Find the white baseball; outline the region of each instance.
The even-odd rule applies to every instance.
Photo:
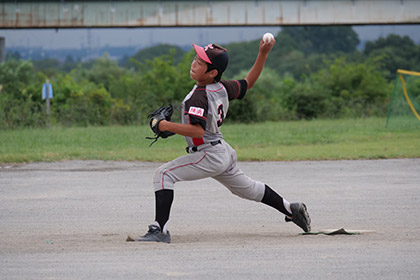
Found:
[[[273,34],[269,33],[265,33],[263,36],[263,41],[265,44],[269,44],[274,38]]]

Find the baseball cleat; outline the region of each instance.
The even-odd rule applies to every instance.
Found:
[[[291,202],[290,207],[292,211],[292,218],[290,218],[286,216],[285,219],[286,222],[292,222],[294,223],[298,226],[303,229],[304,232],[310,232],[311,230],[311,220],[307,211],[307,208],[305,204],[300,202],[298,203],[292,203]]]
[[[147,233],[143,236],[136,239],[136,241],[145,242],[161,242],[170,243],[171,241],[171,239],[169,231],[165,234],[161,232],[161,230],[159,226],[152,224],[153,225],[149,225],[149,229]]]

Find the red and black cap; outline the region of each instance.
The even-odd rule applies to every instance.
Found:
[[[204,47],[199,46],[195,44],[193,44],[196,53],[202,60],[211,65],[216,69],[218,70],[220,74],[224,72],[228,64],[228,57],[227,50],[216,44],[210,44]]]

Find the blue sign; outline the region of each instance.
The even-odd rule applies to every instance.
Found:
[[[46,83],[43,84],[42,93],[42,99],[46,99],[47,93],[47,84]],[[48,85],[49,85],[48,89],[49,95],[50,100],[53,96],[52,84],[50,82]]]

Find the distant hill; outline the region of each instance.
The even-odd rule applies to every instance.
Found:
[[[162,44],[142,49],[137,52],[131,57],[126,56],[120,61],[120,65],[127,67],[136,67],[130,60],[132,58],[142,63],[148,60],[164,55],[169,54],[173,51],[174,53],[174,63],[176,64],[181,61],[184,56],[186,52],[185,50],[178,46],[166,44]]]
[[[6,47],[6,57],[9,53],[25,60],[29,59],[34,60],[51,59],[55,59],[61,62],[65,61],[66,57],[71,57],[75,60],[88,61],[103,56],[106,52],[112,60],[121,60],[125,56],[131,56],[135,54],[138,49],[133,47],[111,47],[107,46],[102,48],[92,49],[88,49],[84,48],[80,49],[47,49],[39,48],[17,47]]]

